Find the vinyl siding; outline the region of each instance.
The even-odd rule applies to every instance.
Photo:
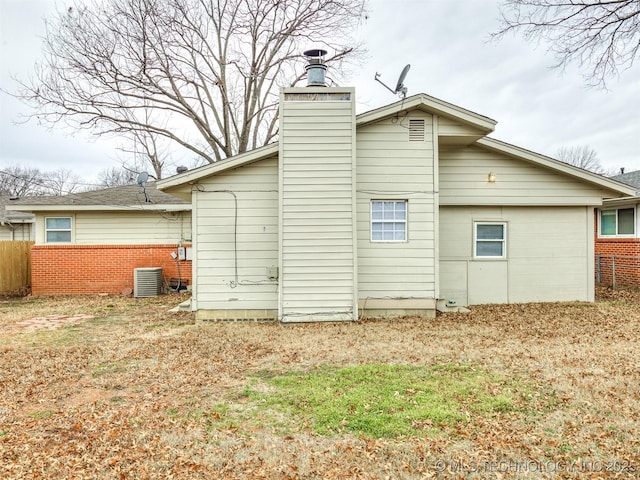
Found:
[[[477,137],[482,136],[486,133],[476,128],[472,127],[455,119],[443,116],[438,116],[438,136],[464,136]]]
[[[353,186],[355,119],[352,89],[342,89],[351,94],[351,101],[290,101],[286,99],[287,90],[281,103],[280,146],[280,178],[281,198],[280,317],[281,321],[346,320],[354,319],[356,314],[355,283],[355,255],[353,217]],[[308,89],[304,94],[316,89]]]
[[[357,136],[357,227],[358,249],[358,294],[361,299],[402,298],[435,298],[435,220],[433,124],[431,115],[421,112],[412,112],[409,118],[397,119],[393,118],[360,127]],[[407,241],[399,243],[371,242],[370,209],[371,200],[407,200]],[[423,119],[425,123],[425,140],[418,142],[409,142],[408,119]]]
[[[197,213],[194,229],[196,233],[197,256],[194,260],[196,299],[197,308],[201,310],[264,310],[277,308],[277,282],[267,278],[267,268],[277,266],[278,260],[278,161],[273,157],[207,178],[194,187],[194,209]]]
[[[135,211],[103,212],[55,212],[37,213],[36,218],[36,244],[45,244],[45,235],[44,218],[49,217],[72,217],[72,243],[86,245],[149,244],[155,244],[178,243],[191,240],[191,212],[139,212]]]
[[[33,230],[33,223],[14,223],[12,229],[7,226],[0,226],[0,241],[26,241],[34,239]]]
[[[560,173],[556,173],[539,166],[535,166],[524,161],[517,161],[499,153],[495,153],[477,146],[471,146],[462,148],[443,149],[440,153],[440,205],[599,205],[609,192],[604,192],[586,183],[581,182]],[[490,172],[496,173],[496,183],[489,183],[487,179]]]
[[[579,207],[440,207],[441,298],[456,300],[459,305],[489,303],[513,303],[539,301],[593,300],[593,208],[583,206]],[[473,259],[473,221],[507,222],[507,255],[505,260]]]

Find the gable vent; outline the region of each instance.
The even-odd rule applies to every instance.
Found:
[[[409,142],[423,142],[425,139],[425,123],[424,119],[409,119]]]

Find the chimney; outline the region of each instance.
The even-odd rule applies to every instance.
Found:
[[[325,79],[325,73],[327,69],[323,56],[324,57],[328,51],[321,49],[312,49],[304,52],[304,55],[308,58],[308,63],[305,68],[307,72],[307,86],[326,86]]]
[[[355,91],[352,87],[326,86],[324,79],[326,67],[322,58],[327,52],[319,49],[303,52],[309,60],[307,86],[283,88],[280,94],[279,127],[279,258],[278,315],[282,322],[357,320],[357,260],[355,169],[356,150]],[[315,285],[314,295],[309,295],[308,285]]]

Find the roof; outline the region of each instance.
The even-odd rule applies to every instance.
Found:
[[[5,206],[15,202],[8,196],[0,196],[0,225],[7,223],[34,223],[34,215],[30,213],[19,211],[7,211]]]
[[[372,123],[408,110],[418,109],[455,119],[476,129],[485,135],[492,133],[497,122],[490,118],[421,93],[379,108],[360,114],[356,116],[356,127]],[[492,150],[574,177],[602,188],[626,195],[635,195],[635,189],[625,184],[568,164],[552,158],[485,136],[480,135],[474,139],[476,145]],[[203,178],[231,169],[265,159],[278,154],[279,144],[275,143],[196,169],[159,181],[157,186],[162,190],[175,188],[187,184],[192,184]]]
[[[190,202],[178,198],[172,195],[159,191],[156,187],[156,182],[149,182],[144,189],[138,185],[129,185],[70,194],[62,196],[36,196],[12,201],[9,209],[14,210],[18,208],[23,211],[40,211],[63,210],[67,211],[86,210],[171,210],[175,211],[192,209]],[[145,190],[149,201],[145,201]]]
[[[613,180],[624,183],[634,188],[636,191],[633,197],[627,197],[619,199],[608,199],[603,202],[603,207],[625,207],[634,206],[640,203],[640,170],[609,177]]]
[[[356,120],[356,125],[359,126],[378,121],[383,118],[390,116],[403,111],[417,109],[443,116],[454,118],[462,123],[470,125],[482,131],[486,134],[492,132],[495,128],[497,121],[485,116],[425,94],[421,93],[370,111],[357,115]]]
[[[270,144],[220,161],[215,163],[190,170],[182,174],[175,175],[167,179],[158,182],[158,188],[163,189],[188,183],[194,183],[201,179],[220,172],[268,158],[278,154],[279,148],[278,141]]]
[[[420,93],[382,107],[356,115],[356,127],[369,124],[405,111],[417,109],[444,116],[454,118],[462,123],[473,127],[485,135],[493,131],[497,122],[490,118],[436,98],[423,93]],[[277,154],[279,146],[278,141],[274,143],[237,155],[221,161],[192,170],[182,174],[176,175],[158,182],[158,187],[162,190],[190,183],[194,183],[201,179],[219,172],[258,161]],[[299,91],[305,91],[305,87],[300,87]]]
[[[622,174],[616,175],[609,178],[614,180],[631,186],[636,187],[636,189],[640,190],[640,170],[636,170],[638,171],[634,171]]]

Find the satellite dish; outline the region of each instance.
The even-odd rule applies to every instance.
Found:
[[[137,177],[137,184],[142,187],[144,187],[149,177],[148,173],[144,171],[142,172],[140,172]]]
[[[396,84],[395,89],[392,89],[381,81],[379,78],[382,74],[376,73],[374,79],[380,83],[386,88],[394,94],[401,95],[403,99],[405,98],[407,93],[407,89],[403,82],[404,82],[406,76],[410,68],[410,64],[407,64],[403,69],[400,75]]]
[[[400,92],[403,94],[403,98],[406,97],[407,89],[404,85],[403,83],[408,72],[410,68],[410,64],[407,64],[403,69],[398,79],[395,90],[396,93]]]
[[[145,198],[145,203],[150,203],[150,201],[146,191],[146,183],[149,177],[148,173],[144,171],[138,174],[137,181],[138,185],[143,188],[143,190]]]

